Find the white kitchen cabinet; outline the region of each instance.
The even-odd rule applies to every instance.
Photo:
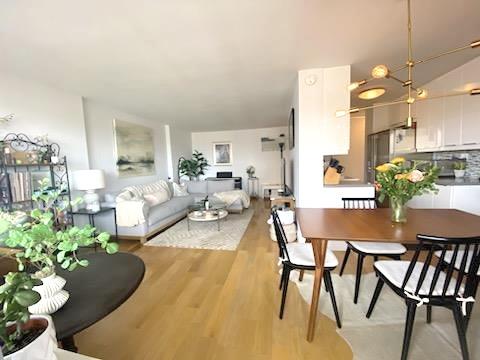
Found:
[[[478,215],[480,215],[480,186],[476,185],[470,186],[466,185],[464,186],[452,186],[452,208],[464,211]]]
[[[447,151],[449,147],[450,148],[462,145],[462,96],[456,97],[449,97],[444,99],[444,106],[445,114],[444,112],[443,131],[443,146]]]
[[[452,186],[447,186],[437,185],[438,193],[436,194],[431,193],[419,196],[415,196],[413,199],[408,202],[408,206],[412,208],[422,208],[426,209],[437,208],[443,208],[447,209],[452,207]]]
[[[462,131],[462,145],[469,145],[480,144],[480,100],[479,96],[464,96],[462,99],[462,121],[461,125]]]

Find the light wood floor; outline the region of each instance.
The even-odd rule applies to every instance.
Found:
[[[314,343],[309,343],[305,340],[308,310],[308,306],[301,298],[295,286],[290,286],[284,319],[279,321],[278,314],[280,299],[278,287],[277,247],[269,238],[267,225],[268,207],[263,201],[254,202],[255,214],[237,250],[233,252],[150,247],[139,247],[133,242],[128,242],[121,247],[137,254],[145,261],[147,270],[144,281],[134,295],[122,306],[106,318],[76,336],[77,345],[81,353],[107,360],[160,359],[217,359],[221,360],[238,359],[258,360],[271,359],[306,359],[339,360],[352,358],[351,350],[335,330],[334,322],[323,316],[319,318]]]

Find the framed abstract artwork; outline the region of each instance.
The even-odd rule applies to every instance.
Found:
[[[233,162],[232,143],[228,142],[221,142],[223,143],[218,142],[213,144],[213,153],[214,165],[220,166],[222,165],[229,166],[233,164]]]
[[[155,158],[153,133],[153,129],[140,125],[121,120],[114,119],[113,124],[114,129],[115,157],[117,172],[119,177],[149,176],[155,174]]]
[[[288,124],[288,138],[289,148],[290,150],[294,148],[295,146],[295,111],[293,107],[290,112],[290,114]]]

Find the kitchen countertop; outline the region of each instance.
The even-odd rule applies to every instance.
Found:
[[[448,178],[440,178],[435,182],[437,185],[450,186],[457,186],[480,185],[480,179],[478,178],[472,178],[468,177],[462,178],[446,177]]]

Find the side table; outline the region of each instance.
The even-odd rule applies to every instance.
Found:
[[[93,227],[95,227],[95,216],[104,213],[111,211],[113,213],[113,217],[115,230],[115,238],[118,242],[118,229],[116,212],[116,208],[114,207],[106,207],[102,206],[99,211],[90,211],[84,208],[69,212],[70,215],[79,215],[88,216],[89,222],[89,224]]]

